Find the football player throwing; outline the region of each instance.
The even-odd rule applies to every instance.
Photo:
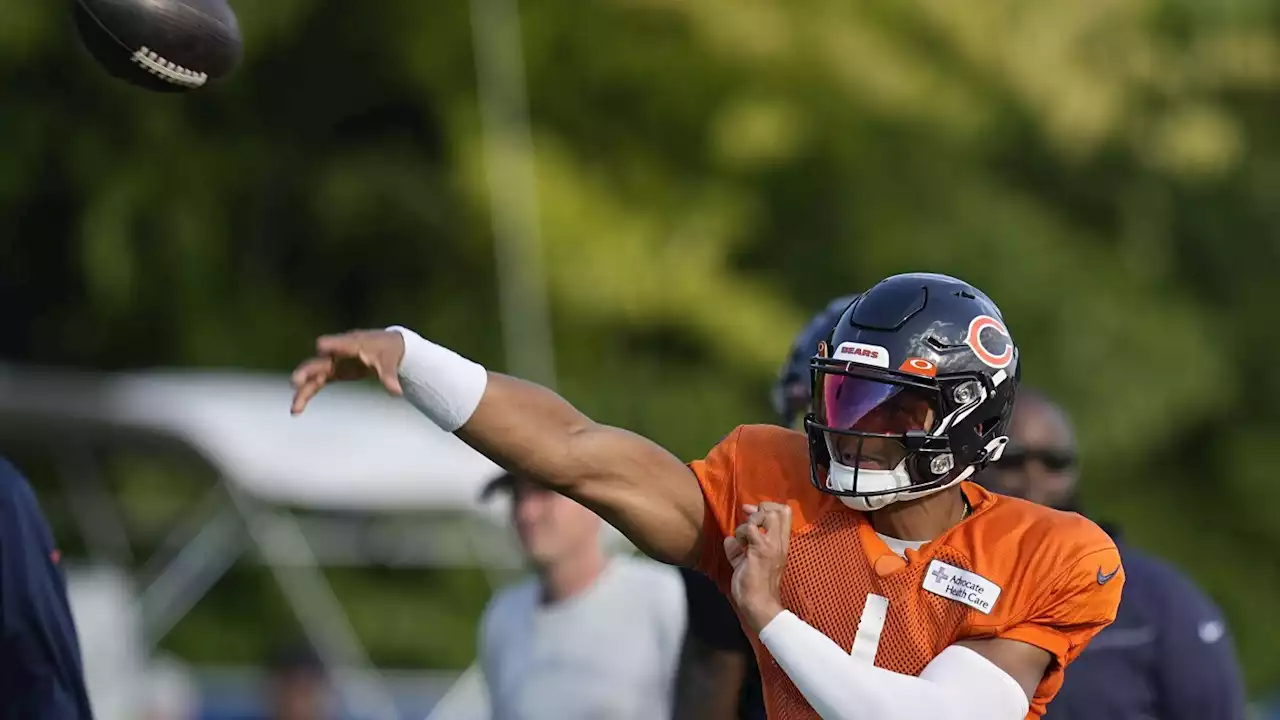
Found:
[[[686,464],[644,437],[594,422],[550,390],[484,368],[401,327],[321,337],[314,357],[294,371],[296,414],[330,381],[376,376],[389,391],[403,395],[425,415],[504,467],[588,506],[656,560],[697,567],[734,595],[739,615],[752,631],[770,717],[785,720],[818,717],[846,720],[1015,720],[1040,716],[1061,685],[1063,669],[1115,615],[1124,579],[1115,544],[1084,517],[985,492],[969,479],[1001,454],[1019,376],[1020,355],[996,305],[976,287],[946,275],[916,273],[887,277],[852,302],[812,359],[813,405],[801,432],[765,425],[741,425],[701,460]]]

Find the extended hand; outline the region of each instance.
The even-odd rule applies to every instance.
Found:
[[[732,581],[732,595],[747,622],[757,633],[782,610],[780,585],[786,562],[791,531],[791,510],[789,506],[765,501],[760,506],[746,505],[742,506],[749,516],[746,522],[738,527],[734,536],[725,539],[725,548],[728,559],[734,570]]]
[[[330,381],[349,381],[375,376],[390,393],[397,395],[402,394],[398,376],[399,367],[404,354],[404,342],[400,332],[380,330],[356,330],[340,334],[322,336],[316,340],[316,356],[301,363],[293,373],[291,380],[295,391],[291,409],[292,415],[300,414],[315,395]]]

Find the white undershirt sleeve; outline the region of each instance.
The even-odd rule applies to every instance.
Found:
[[[828,637],[788,611],[783,611],[760,631],[760,640],[823,720],[918,720],[944,715],[951,720],[1024,720],[1029,708],[1029,700],[1020,685],[1008,674],[981,655],[963,646],[953,645],[947,648],[926,667],[919,677],[895,673],[853,658]]]

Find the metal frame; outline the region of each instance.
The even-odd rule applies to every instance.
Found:
[[[67,373],[0,366],[0,442],[51,449],[75,522],[95,561],[129,568],[136,565],[135,553],[93,453],[95,445],[158,446],[195,454],[220,478],[136,572],[145,648],[149,654],[165,636],[250,549],[270,571],[311,642],[333,672],[339,694],[350,712],[377,720],[397,718],[394,703],[321,570],[322,565],[367,566],[391,559],[396,566],[479,566],[492,574],[519,567],[519,557],[494,520],[501,508],[482,508],[476,501],[479,488],[500,471],[451,436],[419,426],[405,430],[403,404],[361,389],[331,393],[329,417],[313,423],[317,436],[263,443],[254,424],[266,407],[286,408],[288,380],[250,375],[160,373],[141,375]],[[307,496],[304,482],[272,484],[269,472],[289,471],[292,461],[302,463],[320,443],[334,443],[334,424],[385,424],[375,441],[353,437],[345,452],[376,454],[385,471],[391,435],[398,434],[402,462],[378,485],[369,478],[352,477],[350,498],[341,484],[328,487],[328,495]],[[412,536],[418,552],[401,553],[394,529],[372,553],[346,541],[391,509],[408,507],[470,516],[459,534],[457,522],[421,528]],[[349,518],[308,518],[289,506],[316,509],[353,508]],[[265,454],[259,463],[243,451],[255,443]],[[211,421],[230,406],[233,417],[219,424]],[[240,438],[236,413],[249,425]],[[344,541],[318,542],[336,531]],[[282,437],[295,434],[295,427],[282,425]],[[330,464],[301,472],[322,473]],[[443,476],[431,470],[436,466],[446,468]],[[365,486],[382,487],[382,496]],[[289,487],[304,491],[291,497]]]

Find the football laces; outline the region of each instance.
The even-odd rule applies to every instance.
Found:
[[[164,58],[157,53],[144,46],[132,54],[132,60],[153,75],[168,82],[190,88],[198,88],[206,84],[208,77],[207,73],[194,71],[176,64]]]

